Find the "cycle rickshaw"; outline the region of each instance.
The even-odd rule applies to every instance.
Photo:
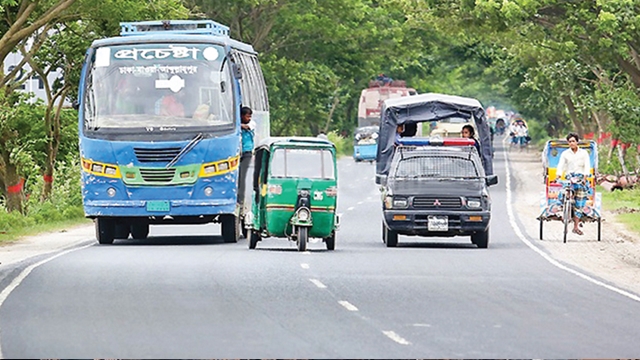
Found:
[[[539,238],[543,241],[543,229],[545,221],[560,221],[564,222],[563,242],[566,242],[569,225],[573,221],[572,210],[574,183],[584,180],[576,176],[563,178],[558,182],[556,172],[561,153],[569,149],[569,143],[565,140],[548,140],[542,154],[544,182],[546,188],[541,197],[539,223]],[[595,185],[595,175],[598,164],[598,154],[596,141],[590,140],[583,140],[577,145],[589,152],[591,167],[591,173],[586,179],[588,186],[586,203],[582,211],[581,223],[592,222],[597,222],[597,241],[601,240],[601,194],[596,192]]]

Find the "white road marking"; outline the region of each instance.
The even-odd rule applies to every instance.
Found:
[[[416,324],[412,324],[412,326],[417,327],[431,327],[431,324],[427,324],[415,323]]]
[[[299,265],[304,269],[308,269],[310,268],[309,265],[310,264],[302,263]]]
[[[563,265],[541,250],[526,238],[516,223],[512,203],[512,192],[510,188],[511,184],[510,166],[507,151],[503,150],[506,172],[506,183],[507,209],[510,224],[515,233],[521,241],[553,265],[559,268],[575,275],[594,284],[605,288],[615,292],[636,301],[640,302],[640,297],[624,290],[610,285]],[[507,138],[503,139],[503,145],[505,145]]]
[[[354,207],[350,207],[346,210],[349,211],[354,209]]]
[[[358,311],[358,308],[353,305],[347,301],[346,301],[342,300],[344,301],[339,301],[337,302],[348,310],[351,311]]]
[[[392,340],[400,344],[404,345],[408,345],[412,344],[394,332],[392,331],[383,331],[383,334],[390,338]]]
[[[92,244],[84,246],[63,251],[39,262],[31,265],[26,268],[15,278],[12,281],[7,287],[0,292],[0,308],[4,302],[15,288],[17,288],[26,277],[36,268],[54,259],[71,252],[83,249],[94,245]],[[4,358],[2,351],[0,346],[0,358]]]
[[[363,204],[363,201],[360,201],[357,203],[358,205]]]
[[[326,288],[326,284],[325,286],[323,283],[316,279],[309,279],[309,281],[310,281],[314,284],[319,288],[323,289]]]

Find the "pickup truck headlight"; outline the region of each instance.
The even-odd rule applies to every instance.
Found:
[[[467,206],[470,208],[480,208],[482,205],[481,199],[477,198],[468,198],[467,201]]]
[[[407,208],[408,204],[408,200],[406,198],[394,197],[393,200],[392,205],[393,203],[393,208]]]

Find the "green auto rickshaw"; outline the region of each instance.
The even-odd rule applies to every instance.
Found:
[[[328,250],[335,250],[335,233],[339,225],[339,219],[336,213],[337,197],[337,177],[336,152],[334,144],[327,140],[310,137],[290,137],[286,138],[267,138],[256,147],[254,164],[252,211],[245,217],[245,225],[249,233],[249,249],[255,249],[258,242],[265,237],[277,237],[295,241],[299,251],[305,251],[309,237],[323,239]]]

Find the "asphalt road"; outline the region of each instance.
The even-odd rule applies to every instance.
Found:
[[[236,244],[223,244],[217,225],[197,226],[153,227],[148,241],[118,241],[110,246],[95,245],[68,252],[34,268],[5,300],[0,309],[0,344],[3,358],[629,358],[640,355],[640,302],[557,267],[519,239],[509,221],[504,159],[499,153],[494,162],[501,184],[491,188],[493,211],[489,249],[477,249],[468,238],[421,238],[400,236],[398,248],[386,248],[381,239],[381,209],[379,192],[373,181],[374,165],[341,158],[339,165],[339,210],[343,215],[335,251],[326,251],[323,242],[310,243],[307,252],[297,253],[295,244],[282,239],[267,239],[251,252],[245,239]]]

